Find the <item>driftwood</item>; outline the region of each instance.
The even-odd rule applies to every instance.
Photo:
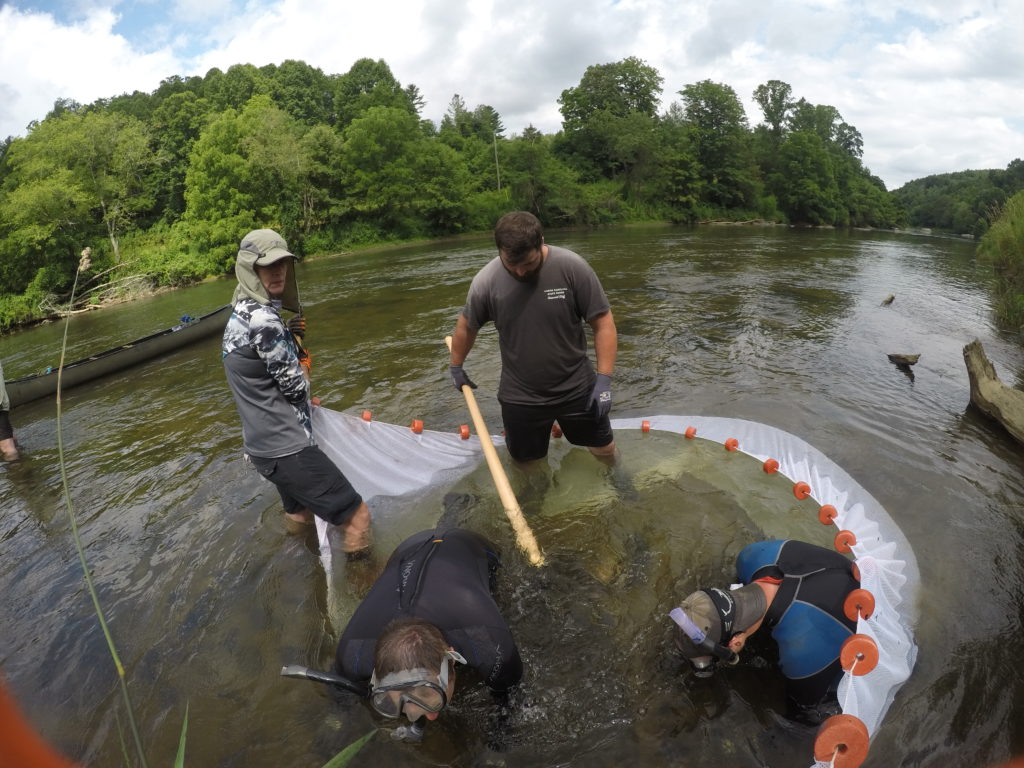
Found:
[[[1024,392],[1005,385],[996,375],[994,367],[987,357],[980,341],[976,339],[964,347],[963,353],[970,380],[970,401],[988,415],[1001,423],[1017,441],[1024,443]]]
[[[892,293],[882,300],[881,306],[886,306],[890,305],[894,301],[895,297]]]

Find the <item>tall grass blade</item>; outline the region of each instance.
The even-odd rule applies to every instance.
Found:
[[[119,714],[115,713],[115,719],[123,760],[123,765],[127,768],[131,768],[131,761],[128,752],[128,748],[125,739],[124,731]]]
[[[345,768],[369,739],[373,737],[378,730],[374,729],[369,732],[358,740],[347,747],[322,767],[324,768]]]
[[[94,610],[107,643],[110,654],[114,662],[131,732],[142,768],[148,768],[141,740],[135,720],[125,677],[125,671],[116,649],[97,595],[78,529],[69,487],[62,434],[62,410],[61,385],[70,319],[69,313],[65,318],[65,325],[57,376],[56,403],[56,431],[60,474],[64,499],[68,514],[73,540],[82,568],[87,588],[93,604]],[[77,288],[78,278],[82,271],[87,268],[88,254],[83,251],[83,257],[74,279],[69,306],[73,306],[75,292]]]
[[[188,720],[189,705],[186,701],[186,708],[180,737],[178,750],[173,768],[184,768],[185,749]]]

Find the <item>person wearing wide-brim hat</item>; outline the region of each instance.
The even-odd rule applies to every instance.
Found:
[[[719,665],[735,664],[749,637],[765,626],[778,646],[780,667],[786,679],[787,713],[790,718],[815,725],[839,711],[836,692],[843,673],[839,659],[842,643],[856,631],[856,623],[846,616],[843,606],[848,594],[859,587],[852,561],[835,551],[796,540],[773,540],[747,545],[737,557],[737,577],[742,586],[736,589],[711,587],[692,592],[669,615],[679,627],[675,639],[678,650],[689,661],[697,677],[710,677]]]
[[[307,326],[299,304],[295,273],[296,257],[289,251],[285,240],[272,229],[252,230],[242,239],[235,266],[238,283],[233,299],[233,310],[225,329],[222,346],[223,363],[242,423],[244,452],[260,474],[277,486],[290,530],[300,529],[316,515],[343,530],[345,551],[355,553],[369,546],[370,512],[362,497],[316,443],[312,429],[308,353],[300,346]],[[286,325],[281,316],[282,308],[297,313]]]

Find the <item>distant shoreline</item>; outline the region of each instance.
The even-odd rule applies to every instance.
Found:
[[[315,253],[301,258],[302,262],[314,262],[366,253],[371,253],[414,246],[451,243],[487,237],[492,234],[490,230],[470,232],[436,238],[421,238],[371,243],[336,252]],[[217,276],[208,276],[200,280],[177,286],[159,286],[125,296],[113,298],[78,310],[73,310],[74,314],[99,310],[160,294],[209,282],[234,278],[231,273]],[[738,220],[710,219],[697,222],[694,226],[713,226],[783,227],[793,229],[838,229],[830,225],[806,227],[761,219]],[[937,232],[929,228],[894,229],[858,228],[849,228],[849,231],[880,232],[937,238],[976,241],[974,235]],[[5,336],[40,325],[58,321],[64,318],[66,314],[56,314],[30,320],[7,329],[0,336]],[[690,226],[664,221],[651,220],[622,223],[607,228],[613,229],[659,226],[668,228]],[[566,227],[550,229],[564,231],[592,230],[596,227]]]

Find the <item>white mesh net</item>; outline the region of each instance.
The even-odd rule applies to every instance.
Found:
[[[613,419],[615,431],[644,428],[681,434],[692,425],[701,438],[717,442],[737,438],[738,450],[762,462],[771,457],[779,462],[779,473],[792,481],[805,481],[818,505],[832,505],[838,511],[833,524],[856,535],[852,551],[860,570],[861,584],[876,600],[872,616],[858,620],[858,632],[874,639],[879,649],[879,665],[867,675],[845,674],[839,688],[839,701],[844,713],[858,717],[873,735],[878,729],[898,689],[909,676],[918,653],[911,630],[916,621],[916,597],[920,580],[915,557],[905,537],[880,504],[842,469],[816,449],[794,435],[766,425],[729,418],[663,415],[645,418]],[[434,486],[451,485],[479,465],[483,454],[478,437],[425,430],[419,434],[404,426],[376,422],[319,407],[313,409],[313,425],[317,441],[369,503],[384,497],[402,496]],[[330,549],[326,537],[326,525],[317,520],[325,569],[330,574]],[[493,436],[494,445],[502,445],[503,437]],[[814,768],[829,765],[815,761]]]

